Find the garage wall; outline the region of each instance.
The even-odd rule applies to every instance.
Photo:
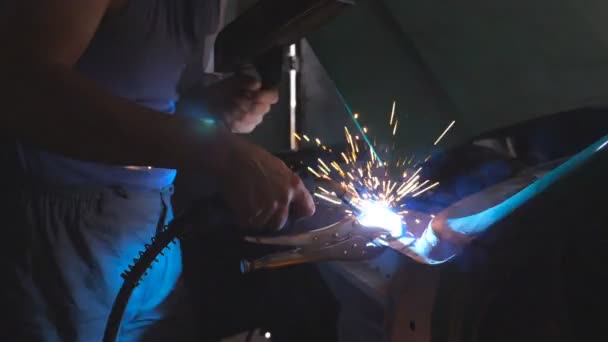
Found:
[[[310,39],[314,50],[334,81],[357,110],[372,113],[385,106],[391,98],[398,98],[411,118],[411,129],[403,139],[406,145],[422,144],[426,136],[434,135],[443,120],[456,119],[457,123],[446,144],[455,143],[483,132],[540,116],[583,106],[606,107],[608,103],[608,3],[600,0],[580,1],[558,0],[507,0],[493,1],[471,0],[437,0],[423,1],[401,0],[357,0],[358,6],[323,29],[321,33]]]

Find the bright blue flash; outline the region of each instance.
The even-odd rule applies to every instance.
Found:
[[[403,235],[403,225],[401,216],[394,212],[387,206],[380,202],[372,201],[363,201],[359,206],[361,213],[357,218],[360,224],[367,227],[376,227],[385,229],[389,231],[391,236],[396,238]]]

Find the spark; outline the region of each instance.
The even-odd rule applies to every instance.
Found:
[[[429,180],[425,180],[425,181],[412,190],[412,192],[415,192],[421,188],[429,182]]]
[[[358,113],[354,113],[353,117],[354,117],[355,120],[359,118],[359,114]]]
[[[363,129],[364,133],[368,133],[368,131],[367,127],[363,127]]]
[[[333,160],[330,164],[335,170],[342,174],[344,173],[341,167],[334,161]]]
[[[343,203],[339,201],[325,196],[318,193],[315,193],[314,195],[324,200],[334,204],[340,205]]]
[[[322,187],[318,186],[317,188],[326,194],[329,194],[330,192]]]
[[[310,140],[308,136],[306,135],[301,136],[308,142],[310,142]]]
[[[396,101],[394,101],[393,104],[390,118],[389,125],[390,126],[392,126],[395,113],[396,105]]]
[[[323,166],[323,168],[329,172],[331,172],[330,168],[325,164],[321,158],[318,158],[318,162]]]
[[[315,143],[316,141],[317,145],[321,145],[321,142],[319,138],[315,138]]]
[[[393,136],[397,135],[396,134],[397,129],[398,125],[398,122],[400,121],[396,120],[395,123],[393,130]]]
[[[404,196],[408,194],[408,193],[412,191],[412,189],[416,187],[418,183],[418,182],[415,181],[419,178],[418,177],[418,176],[411,180],[411,182],[404,183],[407,185],[404,187],[396,193],[400,196]]]
[[[299,141],[303,140],[302,139],[297,133],[294,133],[294,137]]]
[[[422,167],[421,167],[410,177],[412,178],[416,177],[418,174],[422,169]]]
[[[429,190],[439,185],[439,182],[437,182],[420,191],[412,196],[412,197],[416,197]]]
[[[329,174],[331,170],[329,172],[320,165],[318,165],[318,169],[323,173],[328,176],[329,176]]]
[[[341,155],[345,161],[347,165],[348,163],[349,165],[349,160],[345,153],[342,152]]]
[[[452,127],[455,123],[455,120],[450,123],[450,124],[444,131],[437,139],[434,143],[433,145],[436,146],[447,133]]]
[[[409,179],[406,183],[408,186],[403,190],[408,189],[413,186],[415,186],[415,185],[420,177],[420,176],[417,175]]]
[[[418,183],[416,182],[412,182],[407,184],[407,186],[401,190],[397,192],[398,198],[397,196],[397,200],[400,200],[412,191],[412,189],[416,187]]]
[[[315,171],[315,170],[310,167],[307,167],[307,170],[317,177],[320,178],[322,177]]]

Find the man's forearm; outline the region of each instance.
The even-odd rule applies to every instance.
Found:
[[[212,173],[225,164],[226,154],[218,147],[230,145],[235,137],[224,130],[206,126],[197,120],[175,117],[149,109],[105,92],[93,82],[69,68],[50,66],[32,66],[26,70],[11,70],[5,64],[0,71],[0,98],[5,105],[1,114],[1,134],[71,158],[120,165],[135,165],[171,168],[183,168],[207,170]]]

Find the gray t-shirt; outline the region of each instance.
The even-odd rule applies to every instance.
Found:
[[[209,37],[217,31],[220,18],[220,0],[129,0],[125,8],[118,13],[107,16],[102,22],[92,41],[78,62],[76,69],[112,93],[140,104],[170,114],[174,113],[174,104],[178,97],[177,89],[187,66],[193,63],[200,63],[200,74],[209,54]],[[120,185],[144,188],[161,188],[172,183],[176,174],[175,170],[152,168],[144,166],[133,167],[129,166],[119,167],[75,160],[18,144],[18,150],[25,173],[47,182],[64,185]]]

